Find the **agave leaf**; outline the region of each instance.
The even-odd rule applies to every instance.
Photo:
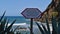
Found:
[[[8,28],[9,19],[5,24],[5,30],[0,33],[4,33],[4,34],[8,32],[7,26]]]
[[[8,28],[9,18],[5,25],[5,29],[7,29]]]
[[[48,24],[47,16],[45,17],[47,26],[48,32],[48,34],[52,34],[50,32],[49,22]]]
[[[4,21],[1,23],[3,28],[2,29],[6,28],[5,27],[5,23],[6,25],[7,18],[4,18]]]
[[[8,19],[4,18],[5,19],[1,21],[0,30],[1,33],[3,33],[5,29],[6,20]]]
[[[0,19],[0,23],[1,22],[6,12],[7,11],[5,11]]]
[[[2,22],[1,20],[0,31],[0,32],[3,31],[4,31],[6,20],[5,18]]]
[[[41,24],[45,32],[45,34],[49,33],[48,32],[46,28],[43,24]]]
[[[15,22],[17,21],[15,20],[14,20],[11,25],[7,28],[8,30],[9,32]]]
[[[14,33],[16,30],[19,26],[18,26],[14,29]]]
[[[10,30],[11,30],[11,29],[16,20],[13,21],[12,24],[8,27],[8,23],[9,21],[7,23],[5,30],[0,33],[8,33],[11,32]],[[8,27],[8,28],[7,28]]]
[[[44,30],[42,29],[40,25],[36,22],[37,25],[42,34],[45,34]]]
[[[58,18],[58,34],[60,34],[60,18]]]
[[[11,29],[16,20],[14,20],[11,24],[11,25],[6,28],[3,32],[3,33],[7,32],[6,33],[10,32]],[[7,26],[9,21],[8,21],[6,26]]]
[[[52,16],[52,34],[57,34],[57,23],[56,18]]]

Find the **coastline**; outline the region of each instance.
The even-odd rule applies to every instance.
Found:
[[[14,29],[18,26],[20,26],[18,27],[23,29],[18,29],[16,30],[18,31],[23,31],[21,30],[26,31],[28,31],[30,34],[30,30],[29,27],[30,29],[30,24],[22,23],[16,23],[18,24],[13,24],[12,28]],[[34,34],[38,34],[36,33],[40,34],[41,34],[41,33],[37,25],[33,25],[33,30]],[[52,27],[50,23],[50,29],[52,32]],[[44,22],[43,24],[46,26],[46,24]],[[9,23],[8,25],[10,25]],[[26,28],[26,29],[25,30],[25,28]]]

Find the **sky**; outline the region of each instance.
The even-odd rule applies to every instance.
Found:
[[[5,16],[22,16],[21,13],[25,8],[38,8],[42,13],[44,11],[51,2],[51,0],[0,0],[0,15],[1,17],[5,10],[6,12]]]

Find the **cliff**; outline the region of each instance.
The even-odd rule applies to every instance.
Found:
[[[47,14],[49,24],[51,21],[52,15],[56,17],[57,20],[60,15],[60,0],[52,0],[52,1],[48,6],[45,11],[41,14],[41,18],[37,18],[33,20],[45,23],[45,18]]]

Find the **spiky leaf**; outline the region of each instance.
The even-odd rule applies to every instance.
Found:
[[[42,34],[45,34],[44,31],[38,23],[36,22],[37,25]]]
[[[15,22],[17,21],[15,20],[14,20],[11,25],[7,28],[8,30],[9,32]]]
[[[49,33],[48,32],[46,28],[43,24],[41,24],[45,32],[45,34]]]
[[[0,19],[0,23],[1,22],[6,12],[7,11],[5,11]]]
[[[48,31],[48,34],[52,33],[50,31],[50,29],[48,20],[48,16],[46,16],[45,19],[46,19],[46,23]]]
[[[52,16],[52,34],[57,34],[57,23],[56,18]]]

